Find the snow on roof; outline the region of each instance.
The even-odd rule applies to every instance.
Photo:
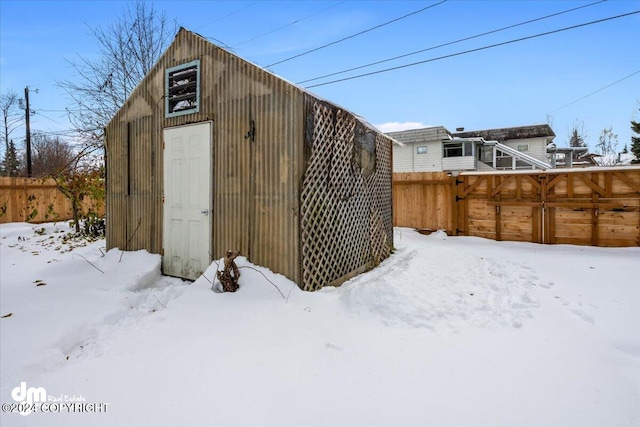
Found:
[[[477,136],[482,137],[487,140],[495,140],[502,141],[514,139],[523,139],[539,137],[545,137],[553,139],[556,135],[548,124],[540,124],[536,125],[530,125],[504,128],[500,128],[480,130],[466,131],[452,133],[452,136],[465,137],[470,137]]]

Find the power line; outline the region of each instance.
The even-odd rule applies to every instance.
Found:
[[[268,65],[263,68],[271,67],[291,60],[325,48],[339,43],[358,36],[382,27],[406,18],[442,4],[448,0],[441,0],[440,2],[428,6],[405,15],[386,22],[346,37],[324,45],[318,47],[293,56],[277,62]]]
[[[219,40],[216,38],[208,36],[203,36],[205,39],[214,41],[220,46],[230,51],[233,51],[233,48],[227,44],[220,40]]]
[[[574,104],[586,98],[602,91],[623,81],[635,75],[640,73],[640,69],[620,79],[601,88],[584,96],[566,104],[546,114],[551,114],[564,108]]]
[[[314,16],[324,12],[346,2],[348,0],[343,0],[339,2],[330,6],[319,11],[296,20],[290,23],[277,28],[267,32],[261,34],[249,39],[243,41],[233,46],[235,48],[241,45],[254,40],[281,30],[290,26],[292,26]]]
[[[34,134],[42,134],[54,136],[73,136],[78,134],[78,132],[74,130],[63,130],[59,131],[45,130],[39,130],[35,129],[31,132]]]
[[[640,13],[640,10],[631,12],[602,19],[546,32],[507,41],[486,46],[455,53],[425,60],[389,68],[353,76],[308,86],[305,88],[310,88],[322,86],[372,75],[374,75],[427,63],[475,52],[484,50],[544,36],[570,30],[595,24],[617,19],[635,14]]]
[[[41,116],[45,118],[58,124],[63,125],[63,124],[56,120],[42,113],[43,110],[36,110],[36,113]]]
[[[258,3],[261,0],[258,0],[253,2],[248,5],[229,13],[223,16],[212,21],[197,28],[197,30],[199,30],[203,28],[216,22],[218,22],[226,18],[242,11]]]
[[[605,2],[608,0],[601,0],[596,2],[569,9],[541,17],[525,21],[472,36],[467,37],[435,46],[434,46],[394,57],[367,64],[335,72],[306,80],[296,83],[301,84],[345,73],[391,61],[432,50],[466,41],[520,26],[539,21],[564,14]]]

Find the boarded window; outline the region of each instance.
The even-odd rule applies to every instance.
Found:
[[[419,154],[427,154],[427,146],[418,146],[416,150],[416,153]]]
[[[166,70],[165,93],[166,117],[172,117],[199,112],[200,88],[200,60],[190,62]]]

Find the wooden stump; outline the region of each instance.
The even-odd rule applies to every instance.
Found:
[[[239,288],[238,281],[240,275],[239,270],[237,266],[233,260],[239,255],[239,251],[235,250],[228,250],[225,255],[224,260],[224,269],[221,271],[217,271],[217,277],[221,284],[224,291],[227,292],[234,292]]]

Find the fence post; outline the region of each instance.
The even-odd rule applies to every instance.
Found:
[[[457,194],[456,199],[458,204],[457,208],[458,214],[458,226],[461,227],[462,235],[468,235],[467,212],[466,213],[467,207],[466,199],[464,194],[467,177],[458,175],[455,179],[457,183]],[[458,231],[458,235],[460,234]],[[460,179],[460,181],[457,180]]]
[[[551,223],[550,219],[553,214],[552,209],[547,206],[547,191],[548,175],[541,173],[539,174],[540,190],[541,207],[542,217],[542,243],[544,244],[553,243],[551,237],[554,232],[551,228]]]
[[[458,206],[457,197],[458,199],[457,190],[457,177],[450,174],[449,179],[450,177],[451,201],[450,199],[451,207],[451,211],[452,235],[458,235],[458,227],[459,229],[458,220]]]
[[[592,222],[591,227],[592,225],[591,233],[592,231],[591,242],[592,246],[599,246],[599,223],[598,219],[599,211],[599,193],[593,193],[592,196],[593,207],[592,212]]]

